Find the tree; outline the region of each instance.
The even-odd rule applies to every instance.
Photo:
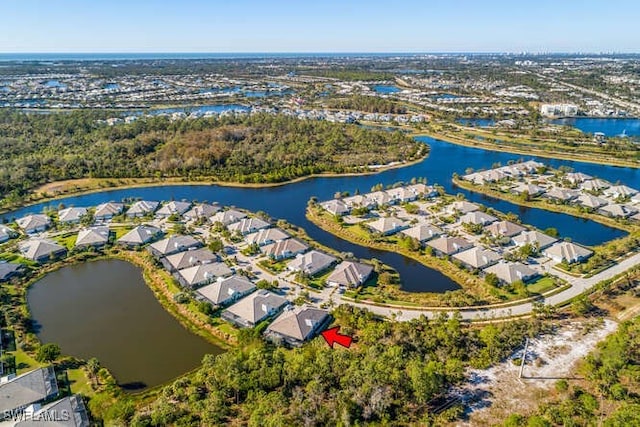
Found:
[[[48,343],[39,347],[36,353],[36,360],[40,362],[52,362],[58,358],[61,353],[61,349],[57,344],[53,343]]]
[[[209,242],[208,247],[212,252],[217,253],[222,251],[224,247],[224,245],[222,241],[218,238],[212,238]]]
[[[499,280],[496,274],[492,273],[487,273],[485,276],[485,282],[489,285],[495,287],[499,285]]]

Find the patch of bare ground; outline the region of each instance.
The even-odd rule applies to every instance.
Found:
[[[529,341],[522,378],[519,378],[520,366],[524,350],[524,346],[515,352],[505,361],[486,370],[469,370],[468,375],[469,380],[462,386],[452,391],[452,398],[459,397],[464,409],[465,419],[451,425],[462,426],[500,425],[505,418],[514,413],[526,415],[532,413],[540,404],[555,394],[554,386],[557,380],[580,381],[574,374],[576,363],[593,350],[598,343],[617,329],[618,323],[612,320],[590,319],[591,320],[565,322],[558,326],[557,333],[545,335]]]

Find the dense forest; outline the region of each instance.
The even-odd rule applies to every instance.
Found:
[[[0,196],[18,197],[39,184],[58,180],[88,177],[115,178],[134,177],[209,177],[214,179],[247,183],[278,182],[315,173],[332,172],[338,173],[355,171],[364,166],[413,159],[424,146],[403,134],[365,129],[358,126],[297,119],[280,115],[261,114],[248,116],[171,120],[166,117],[153,117],[115,126],[100,125],[98,119],[106,117],[104,112],[76,112],[65,114],[25,114],[5,110],[0,112]]]
[[[454,407],[444,412],[436,413],[449,386],[462,380],[466,366],[485,367],[503,358],[524,342],[524,335],[534,336],[549,326],[541,320],[517,321],[478,328],[463,325],[457,317],[449,318],[445,315],[433,320],[421,319],[408,322],[389,322],[374,318],[371,312],[344,305],[334,311],[335,322],[341,326],[341,333],[354,335],[354,345],[349,349],[338,348],[331,350],[320,337],[301,348],[289,350],[267,344],[260,338],[258,330],[244,330],[237,348],[216,356],[206,356],[202,367],[193,375],[180,379],[163,389],[154,400],[138,407],[131,401],[124,399],[106,408],[93,407],[94,414],[103,410],[106,419],[137,426],[186,425],[244,425],[257,426],[304,425],[358,425],[363,423],[428,424],[458,417],[460,408]]]
[[[372,113],[395,114],[402,114],[406,113],[406,109],[404,106],[390,100],[374,96],[355,95],[351,97],[332,100],[329,105],[330,108],[354,110]]]

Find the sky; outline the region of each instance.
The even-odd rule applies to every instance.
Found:
[[[512,0],[371,0],[296,0],[178,0],[4,0],[0,9],[0,53],[38,52],[420,52],[640,52],[640,26],[636,23],[640,13],[640,2],[636,0],[593,1],[551,0],[524,1]]]

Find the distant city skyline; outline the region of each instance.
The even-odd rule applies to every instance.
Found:
[[[481,2],[466,0],[435,2],[408,0],[399,3],[364,0],[311,2],[238,0],[227,2],[197,0],[169,1],[132,1],[114,0],[100,3],[77,0],[23,0],[3,4],[0,32],[0,53],[104,53],[111,52],[134,53],[203,52],[220,53],[315,52],[338,53],[373,53],[390,52],[413,53],[442,52],[531,52],[640,53],[640,32],[635,21],[640,14],[640,3],[629,1],[608,2],[585,0],[579,5],[543,0],[524,5],[512,1],[492,0]]]

